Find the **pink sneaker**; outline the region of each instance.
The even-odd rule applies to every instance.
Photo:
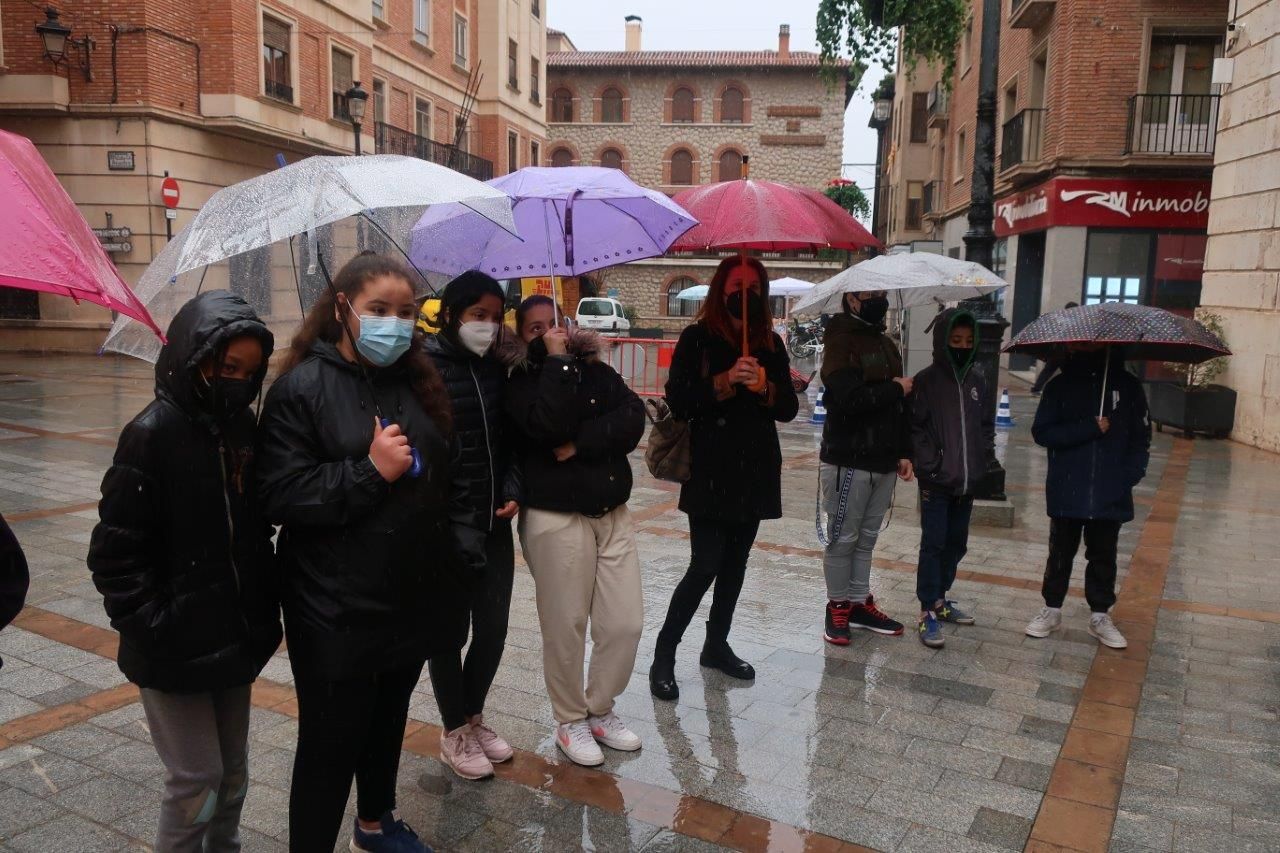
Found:
[[[485,756],[493,763],[501,763],[510,760],[513,756],[513,748],[491,728],[484,724],[482,715],[477,715],[469,719],[472,737],[478,742]]]
[[[441,761],[463,779],[478,780],[494,775],[494,769],[491,762],[486,756],[478,740],[473,736],[471,726],[465,725],[450,732],[441,732]]]

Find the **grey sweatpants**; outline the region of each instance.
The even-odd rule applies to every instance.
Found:
[[[830,535],[839,510],[841,485],[848,468],[820,463],[820,474],[823,510],[830,539],[824,554],[824,568],[829,600],[864,602],[870,593],[869,582],[873,551],[884,518],[891,504],[896,472],[880,474],[852,468],[852,480],[845,505],[843,523],[837,535]]]
[[[143,688],[140,693],[154,745],[167,773],[155,849],[156,853],[221,853],[241,850],[239,829],[240,815],[248,785],[247,740],[250,712],[250,685],[218,691],[192,694],[178,694]]]

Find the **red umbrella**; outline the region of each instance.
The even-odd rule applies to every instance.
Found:
[[[719,249],[753,249],[765,251],[830,248],[852,250],[873,247],[880,248],[882,244],[846,211],[818,190],[776,182],[745,179],[710,184],[688,189],[672,198],[701,223],[686,232],[670,247],[672,251]]]
[[[52,293],[98,304],[143,322],[163,340],[162,332],[127,284],[122,280],[91,229],[32,143],[27,138],[0,130],[0,196],[6,200],[0,207],[0,232],[6,236],[0,248],[0,286]]]
[[[817,250],[826,248],[852,250],[872,247],[881,248],[882,244],[846,211],[818,190],[771,181],[756,181],[746,177],[748,165],[744,157],[742,179],[699,186],[677,194],[672,199],[701,223],[687,231],[670,247],[670,251],[695,251],[713,249],[728,249],[774,251],[793,249]],[[743,332],[743,354],[750,355],[745,322]],[[747,293],[743,290],[744,316]]]

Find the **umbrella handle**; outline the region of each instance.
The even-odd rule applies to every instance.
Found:
[[[1109,374],[1109,369],[1111,357],[1111,346],[1106,347],[1106,357],[1105,361],[1104,372],[1098,417],[1103,417]]]
[[[422,459],[419,450],[415,447],[411,447],[412,464],[407,473],[409,477],[416,478],[422,474],[423,468]],[[391,425],[391,420],[385,417],[380,417],[379,420],[384,429]]]

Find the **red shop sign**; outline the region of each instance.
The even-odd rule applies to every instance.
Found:
[[[1000,237],[1058,226],[1159,229],[1207,229],[1211,182],[1204,180],[1156,180],[1056,178],[1029,190],[996,201],[994,229]]]

